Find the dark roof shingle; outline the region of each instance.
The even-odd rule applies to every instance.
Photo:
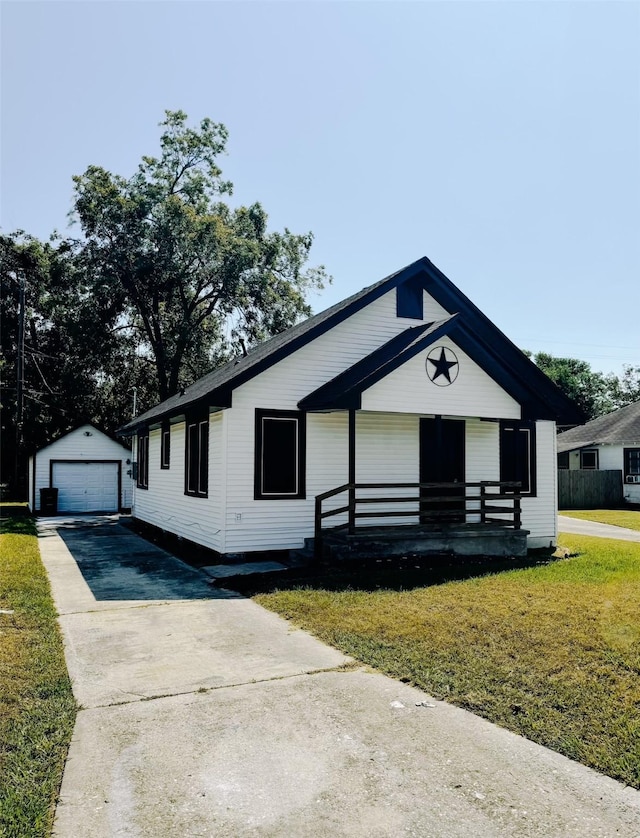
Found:
[[[640,401],[621,408],[610,413],[596,418],[582,425],[559,434],[558,439],[558,452],[562,453],[584,447],[601,444],[625,444],[640,445]]]
[[[369,302],[386,291],[386,286],[392,286],[395,278],[412,269],[417,269],[422,262],[429,262],[426,258],[417,261],[406,267],[365,288],[342,301],[259,344],[248,352],[246,356],[234,359],[196,381],[181,393],[176,394],[136,417],[120,429],[120,434],[127,435],[135,433],[136,429],[191,408],[218,391],[222,399],[227,397],[226,388],[232,384],[237,386],[279,359],[278,355],[293,350],[297,343],[312,339],[316,332],[324,331],[331,320],[338,320],[347,309],[357,310],[359,303]],[[211,406],[228,407],[226,403]]]

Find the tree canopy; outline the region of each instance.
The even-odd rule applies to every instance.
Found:
[[[2,342],[0,355],[3,481],[11,477],[12,450],[18,441],[24,441],[24,452],[41,447],[80,421],[89,420],[112,432],[131,417],[132,389],[136,389],[141,410],[173,394],[250,345],[285,329],[312,312],[306,296],[330,280],[323,266],[307,266],[314,235],[270,230],[263,205],[231,206],[232,184],[224,180],[217,159],[225,152],[228,135],[225,126],[204,118],[197,127],[190,127],[184,111],[167,111],[161,129],[159,156],[143,156],[133,176],[125,177],[93,164],[73,179],[72,219],[76,224],[76,235],[43,242],[21,232],[0,236]],[[16,429],[20,285],[25,288],[24,397],[23,431]]]
[[[556,357],[544,352],[539,352],[533,356],[534,362],[563,392],[577,403],[589,420],[636,401],[640,400],[640,367],[625,366],[622,379],[612,373],[606,375],[600,372],[593,371],[587,362],[573,358]]]
[[[216,159],[224,152],[227,139],[226,127],[204,118],[198,129],[188,128],[186,113],[167,112],[160,141],[160,157],[144,157],[133,177],[126,179],[93,165],[75,179],[74,213],[84,234],[79,246],[86,258],[95,296],[105,296],[120,306],[122,322],[136,338],[139,358],[154,365],[159,399],[167,398],[239,349],[240,342],[253,343],[285,329],[310,311],[305,295],[311,288],[322,288],[327,277],[322,267],[305,269],[313,239],[312,233],[297,235],[289,231],[268,232],[267,215],[260,203],[232,208],[220,198],[232,193],[232,184],[223,180]]]

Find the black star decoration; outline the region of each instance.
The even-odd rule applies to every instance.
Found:
[[[458,365],[458,361],[447,361],[444,346],[441,350],[440,357],[436,360],[429,358],[429,362],[435,367],[431,380],[435,382],[442,374],[451,385],[452,381],[450,373],[450,369]]]

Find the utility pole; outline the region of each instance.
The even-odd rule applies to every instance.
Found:
[[[22,464],[23,420],[24,388],[24,358],[25,328],[25,275],[18,277],[19,294],[18,307],[18,325],[16,369],[17,373],[16,404],[16,435],[15,458],[14,493],[18,494],[22,484],[20,477],[20,468]]]

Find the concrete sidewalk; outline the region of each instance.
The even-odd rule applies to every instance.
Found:
[[[617,526],[611,525],[559,515],[558,518],[558,526],[560,531],[568,533],[631,541],[640,542],[640,531],[633,530]]]
[[[226,837],[419,836],[423,838],[577,837],[640,836],[640,793],[476,717],[365,668],[246,599],[198,583],[197,572],[112,522],[42,529],[41,550],[59,613],[75,695],[81,705],[63,779],[53,834],[59,838],[103,838]]]

